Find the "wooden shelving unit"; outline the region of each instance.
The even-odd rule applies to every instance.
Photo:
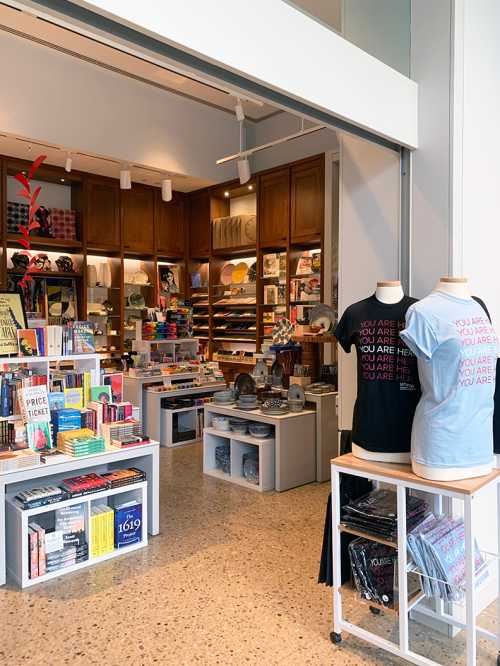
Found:
[[[87,271],[92,256],[110,257],[118,266],[119,309],[112,317],[120,317],[115,355],[121,354],[126,347],[127,327],[125,271],[127,261],[134,260],[146,266],[152,286],[145,295],[146,306],[156,305],[161,295],[157,271],[162,264],[176,264],[179,276],[179,296],[192,298],[194,315],[194,334],[204,342],[210,357],[219,344],[213,316],[220,310],[211,288],[224,262],[255,256],[257,271],[255,304],[230,307],[236,311],[246,308],[255,312],[254,350],[260,351],[264,336],[263,314],[274,308],[264,302],[264,286],[271,283],[262,278],[263,256],[271,252],[285,252],[287,257],[286,266],[284,315],[290,316],[290,282],[294,263],[302,251],[323,249],[324,198],[324,155],[318,155],[255,174],[250,182],[244,185],[233,181],[187,194],[175,192],[171,203],[162,202],[160,189],[134,183],[132,190],[120,191],[118,180],[75,171],[68,174],[61,168],[43,165],[35,177],[42,185],[40,204],[46,204],[43,183],[47,184],[47,191],[56,187],[64,188],[70,207],[76,214],[76,240],[35,236],[31,238],[34,251],[67,254],[78,259],[78,267],[71,275],[55,271],[48,276],[56,279],[73,278],[77,289],[79,318],[86,318],[88,297],[86,285]],[[236,197],[242,201],[250,195],[255,197],[256,224],[255,241],[219,248],[213,246],[212,220],[229,215],[231,198]],[[7,203],[13,184],[7,185],[8,178],[31,167],[28,162],[0,155],[0,288],[6,288],[9,271],[8,254],[20,249],[20,235],[7,229]],[[206,264],[211,284],[193,288],[190,277],[196,265]],[[323,274],[321,280],[321,300],[323,296]]]

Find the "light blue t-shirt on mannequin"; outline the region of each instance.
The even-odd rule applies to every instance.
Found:
[[[498,353],[498,340],[484,308],[474,299],[464,299],[439,291],[435,291],[409,308],[406,315],[406,328],[399,334],[417,357],[422,396],[417,406],[413,422],[411,448],[413,460],[422,465],[441,468],[454,467],[473,467],[491,463],[493,455],[493,415],[496,365]]]

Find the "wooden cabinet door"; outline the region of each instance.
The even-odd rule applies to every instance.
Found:
[[[324,160],[321,158],[291,167],[291,230],[292,242],[312,240],[321,237],[324,223]]]
[[[193,194],[190,198],[189,227],[189,251],[190,257],[197,258],[203,258],[208,257],[210,250],[210,231],[211,227],[210,208],[210,198],[208,190],[203,192]]]
[[[272,247],[286,244],[289,231],[290,192],[289,169],[285,168],[265,174],[259,178],[259,198],[258,219],[260,239],[260,245],[264,247]]]
[[[172,201],[168,202],[161,201],[161,192],[157,191],[157,214],[156,218],[157,248],[158,253],[162,254],[168,257],[183,257],[185,245],[186,219],[185,195],[174,191]]]
[[[87,243],[91,248],[100,249],[112,249],[119,250],[120,244],[119,190],[117,182],[113,180],[88,178],[86,182],[86,201],[85,222]]]
[[[125,253],[129,252],[147,254],[152,254],[154,251],[154,188],[140,185],[133,183],[131,190],[121,190],[121,202],[122,224],[123,248]]]

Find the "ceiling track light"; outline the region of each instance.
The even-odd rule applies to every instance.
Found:
[[[237,102],[235,106],[235,112],[238,122],[243,122],[245,119],[245,115],[243,107],[240,98],[237,98]]]
[[[72,157],[70,153],[67,153],[66,159],[65,162],[65,171],[68,173],[70,173],[72,169]]]
[[[120,170],[120,189],[124,190],[128,190],[132,188],[131,179],[131,174],[130,169],[127,165]]]
[[[238,160],[237,165],[239,180],[242,185],[246,183],[250,180],[251,176],[250,164],[249,163],[248,158],[245,158]]]
[[[165,202],[170,202],[173,196],[172,187],[172,180],[169,178],[162,180],[161,185],[162,200]]]

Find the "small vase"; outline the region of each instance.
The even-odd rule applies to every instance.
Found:
[[[88,287],[95,287],[97,283],[97,270],[95,265],[91,264],[90,263],[87,267],[87,277]]]
[[[108,263],[102,263],[100,267],[99,281],[102,287],[110,288],[112,283],[110,267]]]

